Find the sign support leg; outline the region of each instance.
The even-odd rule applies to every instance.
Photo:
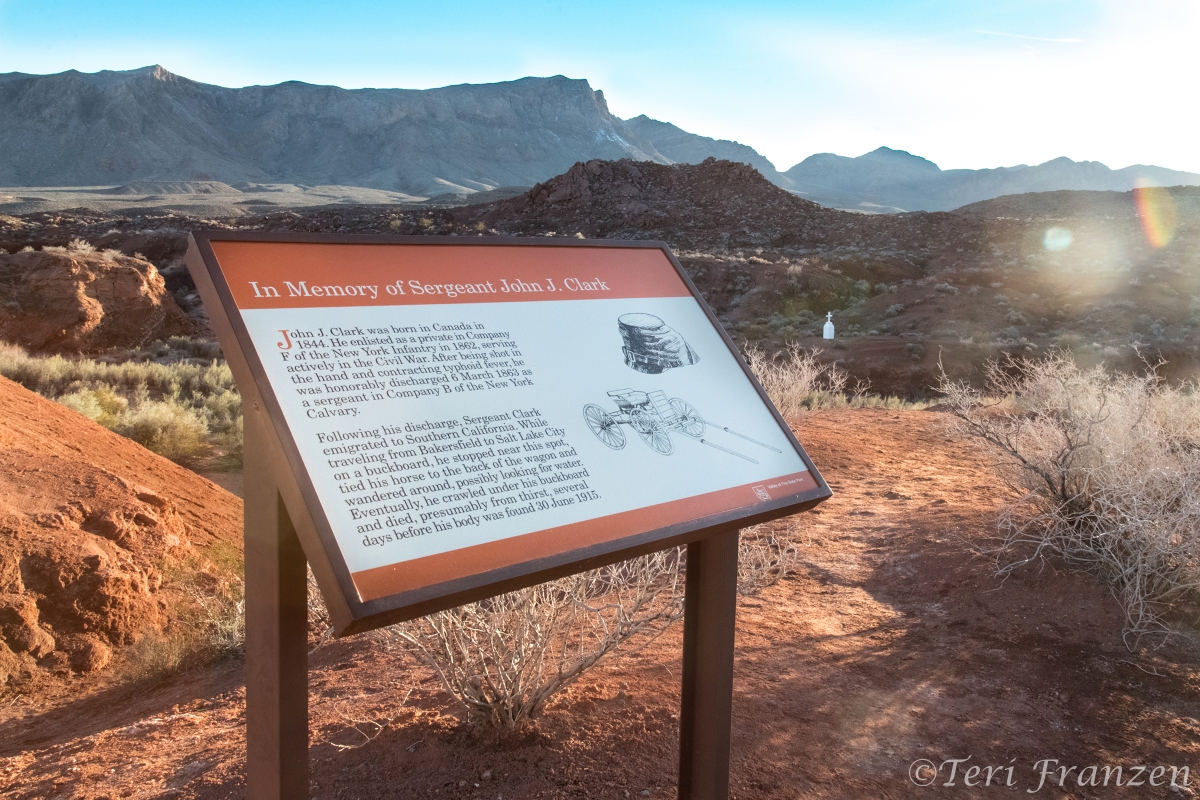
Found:
[[[684,637],[680,738],[679,800],[724,800],[728,798],[738,550],[738,531],[733,530],[688,545],[685,598]]]
[[[247,756],[246,760],[247,800],[289,800],[308,797],[307,580],[306,559],[276,485],[260,425],[265,424],[261,411],[248,409],[245,418],[245,563],[246,653],[245,659]]]

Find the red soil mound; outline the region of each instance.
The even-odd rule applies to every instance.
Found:
[[[100,669],[108,663],[113,648],[132,643],[148,631],[160,630],[173,619],[171,592],[164,585],[163,571],[202,555],[219,542],[241,549],[242,502],[216,485],[69,410],[0,377],[0,686],[14,676],[19,681],[46,670],[65,676]]]
[[[166,290],[165,283],[154,265],[140,258],[126,256],[113,251],[98,252],[60,248],[0,255],[0,293],[8,301],[0,310],[0,340],[16,342],[35,352],[93,352],[114,347],[136,348],[166,337],[199,333],[197,323],[186,316]]]

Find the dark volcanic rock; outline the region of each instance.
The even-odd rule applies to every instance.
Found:
[[[782,190],[748,165],[709,158],[700,164],[668,166],[630,161],[577,163],[569,171],[512,200],[458,209],[450,215],[453,220],[494,228],[499,232],[518,235],[543,235],[552,230],[559,235],[581,234],[587,238],[660,239],[683,248],[825,247],[856,246],[912,252],[961,244],[979,231],[981,223],[947,214],[863,215],[826,208]]]

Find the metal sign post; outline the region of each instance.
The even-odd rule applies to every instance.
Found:
[[[246,654],[247,800],[285,800],[304,796],[308,789],[308,724],[306,566],[302,550],[279,494],[259,472],[246,483]],[[687,560],[680,728],[679,800],[724,800],[728,798],[735,630],[738,532],[733,530],[687,545]],[[253,441],[247,424],[246,465],[249,474]]]
[[[681,800],[724,800],[728,799],[738,555],[738,533],[735,529],[688,545],[685,597],[684,638],[680,724],[680,758],[678,796]]]
[[[356,237],[211,231],[192,234],[187,262],[243,397],[245,428],[247,787],[251,800],[307,797],[307,561],[325,600],[336,635],[361,632],[671,547],[688,546],[680,733],[680,798],[723,800],[728,794],[738,529],[809,509],[832,494],[669,249],[661,243],[429,237]]]
[[[264,414],[256,403],[244,409],[245,526],[244,531],[245,553],[246,653],[244,671],[246,684],[247,796],[250,800],[281,800],[308,797],[307,561],[273,476],[269,447],[263,432]]]

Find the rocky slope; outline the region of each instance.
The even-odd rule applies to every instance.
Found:
[[[123,72],[0,75],[0,186],[100,186],[145,181],[206,181],[340,185],[392,190],[425,197],[448,193],[467,194],[503,186],[530,185],[564,171],[579,159],[628,157],[670,163],[678,154],[697,161],[708,155],[739,155],[774,173],[770,163],[747,147],[695,136],[641,117],[629,124],[610,113],[602,93],[591,89],[586,81],[555,76],[484,85],[460,85],[428,90],[374,89],[349,90],[297,82],[232,89],[191,81],[157,66]]]
[[[0,340],[16,343],[35,353],[77,353],[94,352],[115,347],[139,349],[157,339],[201,333],[203,325],[185,315],[167,292],[165,282],[152,262],[114,250],[99,252],[89,246],[53,247],[35,251],[0,254],[0,295],[6,300],[0,308]]]
[[[104,668],[117,650],[170,627],[183,607],[179,587],[168,578],[184,564],[197,571],[194,580],[218,582],[221,572],[209,559],[222,548],[241,551],[242,502],[216,485],[69,410],[0,377],[0,681],[35,682],[56,674],[63,677]]]
[[[466,207],[449,212],[445,218],[467,227],[483,225],[511,235],[542,235],[551,230],[561,235],[580,233],[587,238],[644,238],[665,240],[680,248],[785,248],[800,249],[850,247],[900,251],[917,258],[928,257],[929,251],[964,246],[964,240],[978,239],[979,223],[948,214],[865,216],[827,208],[780,189],[749,165],[708,159],[699,164],[662,165],[630,161],[577,163],[567,172],[537,186],[521,197],[491,204]]]
[[[1031,220],[1055,220],[1085,218],[1112,219],[1133,219],[1138,217],[1138,206],[1133,191],[1054,191],[1004,196],[971,204],[956,210],[956,214],[988,218],[1004,217]],[[1155,192],[1160,198],[1164,192],[1171,199],[1172,213],[1177,222],[1181,219],[1185,222],[1200,216],[1200,187],[1180,186]]]

